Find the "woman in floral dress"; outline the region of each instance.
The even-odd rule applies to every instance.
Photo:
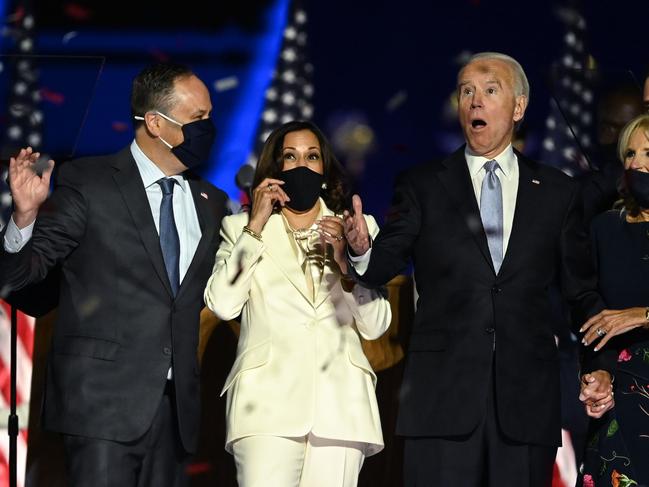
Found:
[[[631,121],[621,133],[618,151],[625,168],[625,174],[620,186],[624,204],[624,209],[610,211],[599,216],[593,221],[592,234],[599,277],[599,289],[609,308],[590,319],[583,327],[585,343],[613,358],[612,371],[614,379],[615,406],[600,419],[593,421],[584,461],[582,478],[584,487],[612,486],[616,487],[649,486],[649,306],[649,202],[649,115],[642,115]]]

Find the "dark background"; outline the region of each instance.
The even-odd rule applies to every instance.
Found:
[[[369,129],[370,149],[355,155],[337,151],[343,162],[353,162],[352,172],[358,175],[357,187],[365,198],[368,209],[380,218],[388,204],[394,175],[408,165],[442,157],[462,142],[449,103],[462,54],[488,50],[502,51],[516,57],[525,68],[531,83],[531,101],[525,121],[529,154],[537,157],[550,104],[547,80],[551,65],[559,58],[565,32],[555,10],[568,2],[553,1],[462,0],[441,2],[407,0],[383,2],[330,0],[302,2],[308,14],[308,52],[314,68],[314,119],[330,137],[338,137],[343,123],[360,124]],[[288,0],[263,0],[200,2],[192,0],[171,4],[146,1],[76,2],[51,0],[35,2],[38,54],[104,57],[103,66],[97,58],[88,60],[84,74],[75,76],[61,59],[54,90],[71,90],[82,99],[68,110],[60,106],[57,120],[45,119],[47,141],[66,145],[73,156],[115,151],[132,140],[128,107],[129,84],[140,67],[150,61],[170,59],[190,64],[211,88],[219,137],[209,166],[202,169],[206,176],[238,198],[233,176],[250,154],[263,104],[263,94],[272,72],[288,10]],[[619,0],[615,2],[569,2],[582,13],[586,21],[585,45],[605,76],[641,78],[648,61],[647,25],[649,4],[646,0]],[[234,76],[237,86],[224,91],[214,89],[214,81]],[[82,107],[89,103],[87,115]],[[13,6],[4,6],[9,14]]]

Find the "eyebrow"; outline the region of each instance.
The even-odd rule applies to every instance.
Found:
[[[503,87],[500,81],[501,80],[495,79],[491,80],[487,80],[486,84],[495,84],[499,86],[499,87]]]
[[[494,84],[500,86],[498,87],[502,87],[500,80],[496,79],[486,80],[486,84]],[[458,83],[458,88],[462,87],[466,85],[472,85],[476,84],[471,81],[465,80],[467,81],[462,81]]]
[[[292,150],[298,150],[294,147],[290,146],[285,146],[287,147],[283,147],[283,150],[291,149]],[[318,147],[314,146],[310,147],[306,150],[314,150],[312,149],[321,150]]]
[[[209,113],[207,110],[202,109],[198,109],[192,113],[191,117],[193,118],[199,116],[201,116],[201,118],[204,114]]]

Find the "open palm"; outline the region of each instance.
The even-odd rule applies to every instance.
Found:
[[[35,165],[40,155],[38,152],[33,152],[32,147],[20,149],[19,154],[15,157],[10,158],[9,175],[9,184],[11,189],[15,210],[15,214],[19,216],[24,215],[34,216],[40,206],[46,199],[49,191],[50,179],[54,165],[54,161],[50,160],[40,176],[35,170]]]

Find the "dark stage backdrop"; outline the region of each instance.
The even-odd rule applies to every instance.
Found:
[[[367,201],[367,209],[381,217],[389,201],[394,174],[410,165],[443,156],[462,142],[450,103],[459,62],[472,51],[499,50],[518,58],[529,74],[533,93],[526,122],[526,150],[533,156],[539,152],[550,104],[547,83],[550,66],[560,55],[566,32],[555,11],[567,2],[554,1],[520,2],[505,0],[463,0],[440,2],[409,0],[383,2],[330,0],[324,1],[303,2],[308,14],[309,53],[314,69],[314,118],[334,140],[341,159],[348,164],[356,185]],[[132,138],[128,107],[129,83],[141,65],[156,59],[171,59],[188,63],[205,79],[212,91],[218,139],[210,164],[202,171],[234,198],[239,198],[233,176],[249,156],[263,105],[265,88],[270,81],[288,12],[289,0],[250,0],[235,2],[213,2],[185,1],[171,8],[158,2],[117,0],[110,2],[49,0],[35,3],[38,54],[105,56],[105,60],[75,151],[76,155],[116,151]],[[629,69],[639,78],[648,61],[645,23],[649,15],[649,3],[644,0],[620,0],[612,4],[604,2],[568,2],[579,8],[586,22],[584,44],[600,67],[620,73]],[[78,81],[62,63],[61,78],[70,85]],[[45,120],[44,124],[62,125],[62,120]],[[7,14],[14,8],[5,3]]]

